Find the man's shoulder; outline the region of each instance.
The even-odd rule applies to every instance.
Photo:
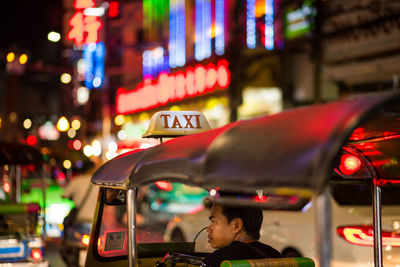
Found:
[[[202,267],[207,266],[218,267],[223,260],[231,260],[248,259],[271,258],[279,258],[283,256],[275,249],[270,246],[257,241],[250,243],[234,242],[228,246],[217,250],[207,256]]]
[[[248,253],[249,248],[248,245],[244,245],[243,243],[238,242],[234,242],[228,246],[219,249],[208,255],[204,261],[203,267],[205,266],[210,267],[210,266],[215,267],[219,266],[222,261],[225,260],[235,260],[243,258],[246,258]]]
[[[268,245],[258,241],[252,243],[254,246],[263,251],[270,257],[282,257],[281,253],[279,251]]]
[[[202,267],[206,267],[204,266],[211,267],[217,267],[223,260],[227,259],[227,255],[233,255],[231,254],[232,252],[232,244],[228,246],[220,249],[218,249],[216,250],[207,256],[203,262]]]

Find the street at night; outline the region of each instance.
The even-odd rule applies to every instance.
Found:
[[[205,266],[237,267],[242,259],[249,265],[278,266],[352,266],[400,267],[400,145],[400,0],[45,0],[39,1],[18,0],[5,2],[0,10],[0,232],[0,266],[66,267],[173,266],[177,263]]]

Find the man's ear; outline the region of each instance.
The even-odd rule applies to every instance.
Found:
[[[234,219],[233,220],[233,228],[235,233],[240,232],[242,230],[243,226],[243,222],[241,218],[236,218]]]

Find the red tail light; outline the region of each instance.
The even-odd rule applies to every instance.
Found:
[[[11,189],[9,182],[5,182],[3,185],[3,188],[6,193],[10,193],[10,189]]]
[[[373,226],[346,226],[344,227],[338,227],[337,232],[340,236],[350,243],[357,245],[369,246],[373,246],[373,239],[374,241],[373,232]],[[382,242],[383,246],[400,247],[400,233],[394,232],[382,231]]]
[[[172,184],[166,181],[157,181],[159,182],[155,182],[155,184],[159,189],[167,191],[172,191],[173,187]]]
[[[253,197],[253,201],[262,203],[266,203],[267,201],[267,196],[263,195],[259,196],[255,196]]]
[[[42,257],[42,252],[40,248],[33,248],[31,251],[31,257],[36,260],[40,260]]]
[[[81,242],[86,246],[88,246],[89,245],[90,237],[89,235],[83,235],[83,238],[82,236]]]
[[[355,156],[353,155],[347,154],[343,154],[340,162],[339,169],[342,173],[346,175],[350,175],[356,172],[360,169],[361,165],[361,160]]]

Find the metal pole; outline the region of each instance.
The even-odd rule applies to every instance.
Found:
[[[45,173],[44,166],[42,163],[41,168],[41,182],[42,192],[43,208],[42,212],[43,218],[43,236],[45,237],[47,236],[46,229],[46,186]]]
[[[373,187],[373,211],[374,241],[374,259],[375,267],[382,267],[383,265],[382,254],[382,234],[381,207],[381,188],[374,180]]]
[[[329,187],[327,187],[322,194],[316,197],[316,214],[314,214],[316,221],[316,231],[318,254],[319,266],[324,267],[329,267],[331,258],[331,250],[332,246],[331,241],[331,205],[330,198]]]
[[[135,189],[128,189],[127,194],[127,203],[128,225],[128,259],[129,267],[134,267],[138,266],[138,257],[136,241],[136,210],[137,188],[133,188]]]
[[[16,175],[16,165],[10,165],[9,168],[8,177],[9,175],[9,183],[11,188],[10,191],[10,202],[13,203],[17,203],[16,195],[17,190]]]
[[[16,197],[16,203],[21,203],[21,178],[22,180],[21,173],[21,167],[20,165],[16,165],[15,168],[15,172],[16,184],[15,189],[16,187],[16,194],[15,199]]]

